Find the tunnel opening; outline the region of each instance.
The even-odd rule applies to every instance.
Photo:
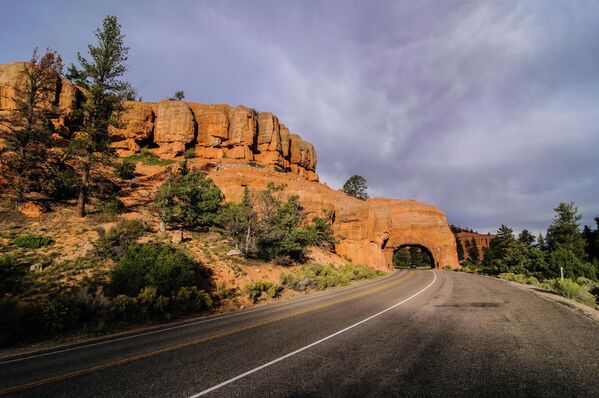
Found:
[[[417,244],[407,244],[400,246],[394,251],[392,259],[392,266],[397,269],[405,269],[409,268],[424,269],[428,269],[435,268],[435,264],[433,256],[430,250],[424,246]]]

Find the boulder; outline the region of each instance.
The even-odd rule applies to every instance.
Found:
[[[118,140],[133,140],[139,143],[140,142],[148,139],[152,134],[154,127],[154,113],[151,106],[147,103],[134,101],[127,101],[125,104],[125,110],[120,116],[121,128],[110,127],[109,129],[114,138]]]
[[[46,212],[46,208],[43,206],[37,203],[31,202],[25,202],[17,207],[17,210],[23,215],[27,217],[38,217],[42,215],[42,214]]]
[[[316,167],[317,160],[316,156],[316,152],[313,145],[309,143],[304,140],[299,136],[295,134],[290,134],[290,159],[291,163],[310,171],[315,171]]]
[[[154,142],[159,145],[161,154],[166,157],[173,157],[181,153],[185,150],[186,145],[194,141],[195,137],[195,121],[193,113],[187,103],[181,101],[163,100],[156,105],[156,119],[154,131]]]
[[[258,122],[256,112],[243,106],[237,106],[229,110],[229,133],[228,140],[222,144],[225,146],[236,146],[240,145],[250,147],[252,147],[256,144],[258,127]]]
[[[281,149],[281,153],[284,158],[287,159],[289,158],[290,144],[290,132],[288,128],[284,125],[280,123],[280,129]]]
[[[224,104],[212,105],[207,105],[195,103],[189,103],[189,106],[193,113],[198,127],[198,135],[197,137],[198,145],[209,147],[220,147],[221,143],[229,138],[229,122],[228,115],[230,106]]]

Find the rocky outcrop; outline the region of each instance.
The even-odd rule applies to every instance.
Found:
[[[471,257],[467,249],[467,242],[474,242],[478,250],[480,259],[482,260],[486,251],[490,246],[491,241],[496,237],[492,234],[482,234],[463,230],[456,233],[456,236],[460,241],[464,250],[464,259],[467,260]]]
[[[79,107],[83,96],[82,90],[68,80],[63,77],[56,75],[54,82],[54,87],[53,94],[47,100],[46,106],[50,112],[51,120],[53,126],[57,132],[64,136],[68,136],[71,132],[69,127],[72,123],[75,116],[76,111]],[[26,89],[27,82],[26,73],[28,62],[17,62],[9,64],[0,64],[0,117],[4,117],[9,118],[16,107],[15,99]]]
[[[148,142],[154,130],[154,113],[152,107],[147,103],[130,101],[125,103],[125,112],[120,116],[121,128],[110,127],[110,132],[116,141],[112,145],[123,154],[130,154],[139,151],[140,147],[140,143]]]
[[[129,101],[120,116],[121,126],[109,128],[113,138],[113,146],[120,155],[130,155],[139,151],[142,145],[152,148],[162,157],[171,158],[179,156],[187,149],[194,148],[196,157],[207,159],[234,159],[258,162],[282,171],[290,171],[312,181],[317,181],[316,166],[316,154],[313,146],[296,135],[291,133],[287,127],[280,123],[276,115],[269,112],[258,112],[247,107],[218,104],[213,105],[170,100],[163,100],[157,103]],[[56,83],[56,97],[52,98],[48,106],[54,111],[52,121],[57,132],[67,138],[73,131],[73,119],[83,100],[83,91],[67,79],[57,76]],[[0,116],[9,116],[15,108],[14,98],[26,80],[24,73],[27,63],[19,62],[11,64],[0,65]]]
[[[268,182],[287,185],[283,193],[290,195],[298,195],[303,207],[310,216],[328,214],[333,216],[333,231],[338,240],[336,252],[351,259],[355,263],[365,264],[383,270],[391,269],[392,256],[395,251],[404,245],[421,245],[430,250],[436,267],[459,267],[455,239],[448,225],[445,215],[436,207],[411,200],[404,200],[377,198],[361,201],[316,182],[312,182],[289,173],[277,173],[267,169],[260,169],[243,166],[220,168],[209,174],[229,201],[240,201],[245,187],[253,191],[264,189]]]
[[[193,113],[187,103],[179,101],[164,100],[155,105],[156,111],[156,119],[154,131],[154,141],[159,147],[159,153],[165,157],[174,157],[184,152],[187,145],[192,143],[195,139],[196,124]]]

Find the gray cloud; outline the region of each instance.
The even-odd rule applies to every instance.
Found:
[[[191,101],[240,104],[277,113],[285,124],[317,145],[321,179],[336,188],[354,172],[367,177],[373,194],[403,198],[412,198],[438,205],[452,222],[490,232],[503,223],[519,228],[543,229],[551,222],[552,210],[560,201],[576,201],[588,224],[599,212],[599,108],[599,4],[591,2],[384,2],[315,1],[181,2],[162,2],[54,3],[52,7],[41,3],[1,3],[0,11],[12,16],[0,28],[1,35],[12,39],[0,42],[0,63],[27,58],[33,45],[55,47],[70,61],[78,50],[84,50],[101,18],[109,13],[119,16],[130,47],[130,77],[145,100],[158,100],[181,88]],[[29,28],[20,22],[24,19],[32,22]]]

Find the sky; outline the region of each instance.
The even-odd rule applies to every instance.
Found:
[[[26,1],[0,0],[0,64],[29,59],[34,47],[57,49],[67,64],[94,42],[93,32],[107,14],[118,16],[129,50],[127,79],[131,81],[144,101],[158,101],[181,89],[192,102],[238,104],[275,113],[284,124],[317,147],[320,180],[338,189],[349,176],[359,174],[367,178],[370,195],[417,200],[435,205],[445,212],[450,223],[492,233],[502,224],[538,232],[548,227],[559,202],[575,202],[583,216],[583,224],[594,225],[593,217],[599,216],[599,2],[582,0],[526,1],[314,1],[310,0],[236,1]]]

